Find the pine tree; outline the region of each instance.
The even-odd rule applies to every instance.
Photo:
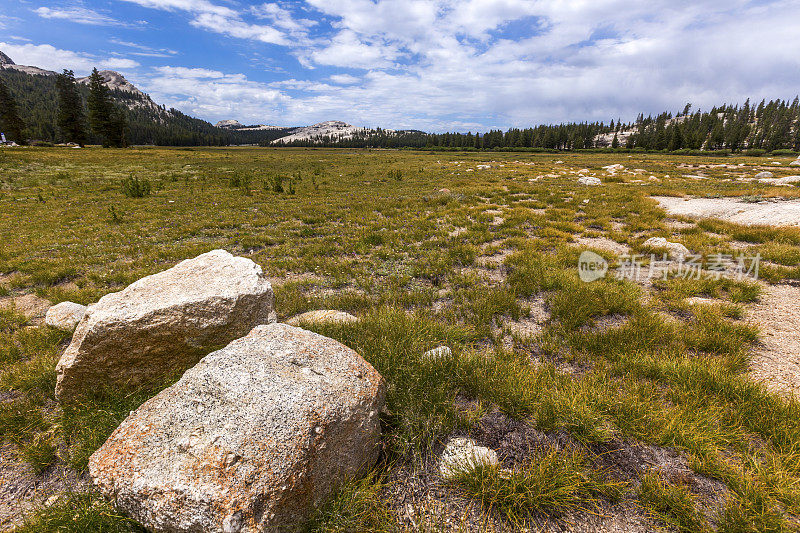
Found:
[[[0,79],[0,130],[6,134],[8,140],[17,142],[19,144],[24,144],[25,140],[24,135],[25,125],[19,115],[16,102],[5,84]]]
[[[65,70],[57,78],[58,102],[59,106],[57,120],[58,126],[66,142],[74,142],[83,147],[87,140],[86,121],[82,100],[76,84],[73,71]]]
[[[90,76],[88,105],[90,121],[93,132],[102,138],[104,147],[122,147],[126,146],[125,134],[126,122],[124,114],[111,102],[109,89],[105,85],[105,81],[95,67]]]

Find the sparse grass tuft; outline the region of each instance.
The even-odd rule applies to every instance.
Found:
[[[535,516],[546,513],[559,515],[571,511],[593,512],[603,498],[615,501],[621,497],[624,486],[621,482],[604,480],[602,475],[591,465],[583,454],[575,451],[553,450],[545,455],[534,458],[519,469],[507,470],[495,465],[483,464],[455,475],[455,482],[466,495],[477,499],[489,510],[498,513],[516,527],[523,527]]]
[[[27,516],[23,525],[14,529],[18,533],[46,533],[69,532],[94,533],[145,533],[145,529],[116,511],[99,495],[92,493],[73,493],[62,494],[56,503],[48,507],[44,507]]]
[[[690,533],[699,533],[711,531],[710,526],[704,516],[697,509],[698,503],[697,498],[683,485],[668,483],[658,472],[650,471],[642,476],[639,497],[644,508],[655,517],[683,532]]]
[[[377,473],[373,472],[362,478],[347,482],[317,511],[312,519],[304,525],[303,530],[310,532],[340,533],[363,532],[375,533],[397,531],[398,529],[394,519],[381,498],[381,493],[384,487]]]

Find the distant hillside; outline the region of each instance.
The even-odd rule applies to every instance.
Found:
[[[290,128],[279,131],[238,131],[219,128],[203,120],[188,116],[175,109],[168,109],[155,103],[150,97],[132,84],[119,72],[105,70],[99,72],[104,78],[113,98],[126,112],[128,124],[127,140],[132,144],[150,144],[168,146],[220,145],[239,144],[256,144],[270,141],[287,133]],[[8,56],[0,52],[0,76],[9,88],[19,107],[20,114],[26,125],[28,138],[52,142],[61,142],[60,133],[56,125],[57,107],[56,73],[35,67],[18,65]],[[88,78],[78,78],[78,83],[85,100],[88,93]],[[98,138],[89,142],[99,142]]]

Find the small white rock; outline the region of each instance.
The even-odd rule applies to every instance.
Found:
[[[443,451],[440,462],[440,472],[443,477],[448,478],[455,476],[459,473],[473,469],[481,465],[493,466],[499,464],[499,460],[496,452],[486,447],[478,446],[473,439],[461,437],[457,437],[450,440]]]
[[[773,178],[774,174],[771,172],[767,171],[763,171],[755,175],[755,179]]]
[[[447,346],[443,345],[427,351],[423,354],[423,358],[429,358],[434,359],[446,357],[450,357],[452,354],[452,350]]]

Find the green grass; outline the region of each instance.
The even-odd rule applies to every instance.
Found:
[[[651,471],[642,476],[639,492],[640,501],[646,510],[665,523],[674,527],[680,531],[688,533],[701,533],[711,530],[709,523],[699,511],[697,498],[683,484],[673,484],[667,481],[657,472]]]
[[[535,517],[548,513],[559,515],[572,511],[594,512],[603,499],[619,500],[625,484],[607,480],[591,466],[584,455],[575,451],[557,450],[534,458],[519,469],[507,470],[495,465],[481,464],[471,469],[465,469],[455,475],[454,482],[463,493],[480,501],[487,510],[500,514],[515,527],[523,527]]]
[[[683,242],[698,254],[737,253],[744,241],[768,263],[760,270],[769,283],[800,278],[800,231],[790,228],[744,227],[706,219],[681,230],[672,227],[650,195],[741,196],[750,195],[800,197],[800,192],[715,179],[685,180],[677,164],[697,161],[669,155],[452,153],[398,151],[231,148],[184,150],[146,148],[116,151],[25,148],[3,151],[0,211],[0,299],[31,293],[50,300],[89,303],[138,279],[217,247],[254,259],[273,280],[280,320],[312,309],[340,309],[360,316],[358,324],[311,326],[359,351],[387,379],[388,397],[382,420],[385,459],[370,477],[349,482],[318,513],[308,527],[318,531],[401,530],[388,480],[396,470],[436,460],[435,451],[454,431],[471,432],[484,414],[497,410],[542,432],[566,435],[576,450],[532,457],[509,474],[490,467],[468,474],[458,488],[487,512],[515,524],[595,507],[624,493],[650,511],[655,521],[686,530],[777,531],[796,526],[800,501],[800,406],[754,383],[744,374],[759,332],[741,321],[747,305],[760,297],[761,285],[726,278],[691,280],[675,277],[655,282],[652,290],[610,277],[587,285],[577,279],[578,237],[606,237],[640,252],[639,244],[654,234]],[[126,415],[160,387],[127,395],[104,393],[63,411],[54,408],[55,365],[66,335],[31,323],[14,309],[0,309],[0,390],[8,396],[0,405],[0,436],[38,471],[60,461],[81,473],[88,459]],[[647,474],[639,491],[620,487],[592,461],[592,448],[615,441],[676,448],[688,456],[694,471],[725,483],[729,497],[705,518],[692,512],[699,504],[686,488]],[[31,515],[30,531],[128,531],[132,526],[89,493]],[[589,191],[576,187],[574,170],[618,163],[661,177],[662,182],[633,183],[627,174]],[[525,320],[535,299],[549,314],[533,335],[504,338],[510,324]],[[451,357],[423,358],[422,353],[443,343],[453,348]],[[469,173],[464,170],[491,159],[506,165]],[[688,305],[687,297],[713,298],[712,304]],[[488,210],[501,210],[504,221],[496,225]],[[598,250],[613,266],[615,254]],[[735,157],[706,162],[740,162]]]
[[[39,511],[34,515],[29,517],[22,526],[14,530],[19,533],[66,532],[138,533],[144,533],[145,530],[113,509],[102,497],[91,493],[67,493],[61,496],[56,503]]]

